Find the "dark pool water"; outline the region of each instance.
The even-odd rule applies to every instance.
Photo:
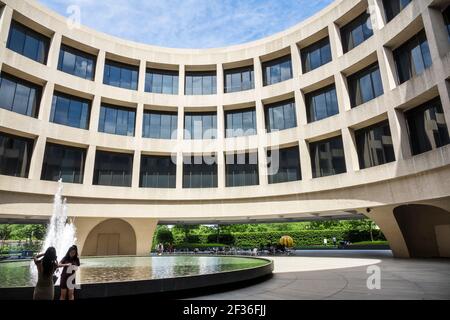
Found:
[[[95,283],[157,279],[200,275],[247,269],[262,266],[270,262],[259,259],[236,257],[166,256],[159,257],[113,257],[85,258],[81,259],[81,266],[77,273],[77,283],[84,284]],[[0,263],[0,288],[34,286],[35,282],[35,276],[33,276],[35,265],[30,265],[30,261],[19,262],[4,262]]]

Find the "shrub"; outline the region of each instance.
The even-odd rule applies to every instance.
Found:
[[[219,234],[219,236],[218,236],[215,234],[209,234],[207,238],[207,242],[210,243],[218,242],[221,243],[229,245],[233,245],[234,244],[235,240],[234,236],[231,234]]]

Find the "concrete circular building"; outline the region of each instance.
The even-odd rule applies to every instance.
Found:
[[[85,28],[50,11],[32,0],[0,0],[0,222],[45,221],[50,214],[58,180],[62,178],[71,216],[77,228],[77,240],[83,255],[148,254],[157,223],[233,223],[355,218],[364,215],[374,220],[384,233],[396,257],[450,256],[450,140],[450,24],[449,1],[429,0],[395,1],[369,0],[338,0],[311,18],[286,31],[254,42],[225,48],[198,50],[161,48],[125,41]]]

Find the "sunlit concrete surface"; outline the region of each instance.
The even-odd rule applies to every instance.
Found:
[[[243,300],[264,299],[286,300],[295,299],[362,299],[366,300],[379,299],[395,300],[412,299],[450,299],[450,259],[428,259],[424,260],[406,259],[394,259],[388,251],[363,252],[335,251],[315,251],[313,252],[300,252],[297,256],[283,257],[269,257],[275,261],[275,268],[273,277],[267,281],[251,286],[231,291],[198,297],[193,299]],[[370,275],[367,268],[372,265],[380,266],[380,289],[368,290],[367,281]]]

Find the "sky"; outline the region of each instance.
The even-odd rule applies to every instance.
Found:
[[[42,4],[67,17],[72,13],[71,6],[77,6],[80,11],[81,24],[89,27],[121,38],[152,45],[176,48],[215,48],[244,43],[262,38],[284,30],[304,20],[330,4],[334,0],[125,0],[37,0]]]

